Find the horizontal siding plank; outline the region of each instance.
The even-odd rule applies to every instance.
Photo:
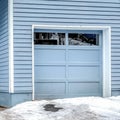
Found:
[[[120,84],[114,84],[116,85],[112,85],[112,89],[118,89],[118,87],[120,91]]]
[[[28,74],[26,73],[31,74],[32,72],[32,70],[30,69],[25,69],[27,70],[24,69],[22,70],[15,70],[15,74]]]
[[[113,63],[112,68],[113,69],[120,69],[120,65],[114,65]],[[112,74],[113,76],[113,71]],[[117,75],[116,77],[118,77]],[[117,73],[117,72],[116,71],[116,73]],[[115,77],[115,76],[114,75],[114,77]]]
[[[14,60],[16,61],[20,60],[21,61],[27,61],[29,59],[31,62],[32,60],[32,56],[26,56],[20,57],[22,56],[17,56],[17,58],[16,56]]]
[[[5,81],[1,81],[0,83],[1,87],[6,87],[4,86],[8,87],[9,85],[7,81],[3,82]]]
[[[55,18],[60,19],[58,18],[63,18],[74,19],[72,18],[79,19],[94,19],[98,20],[96,19],[101,20],[120,20],[120,16],[114,16],[110,15],[109,18],[107,14],[107,16],[102,14],[102,15],[97,14],[92,16],[90,15],[92,14],[83,14],[80,12],[79,11],[79,15],[71,14],[72,15],[64,14],[53,14],[51,13],[47,14],[49,13],[43,14],[44,13],[38,14],[40,13],[36,14],[38,13],[15,13],[14,16],[16,18],[32,18],[30,19],[34,18],[32,19],[36,18],[40,19],[41,18]]]
[[[23,35],[17,34],[14,35],[14,40],[17,41],[17,39],[27,40],[26,39],[28,40],[28,38],[30,42],[31,40],[31,35],[27,35],[21,34]],[[31,26],[30,25],[30,27],[31,27]]]
[[[4,45],[6,46],[2,46],[0,49],[0,51],[7,53],[6,49],[7,51],[8,49],[8,45]],[[1,55],[3,54],[2,52]]]
[[[118,57],[116,56],[120,57],[120,56],[119,52],[114,52],[116,53],[112,52],[112,57]]]
[[[55,9],[59,10],[57,9],[62,10],[72,10],[72,11],[76,10],[74,11],[79,10],[89,10],[87,9],[94,11],[111,11],[112,10],[112,12],[115,11],[119,11],[118,7],[116,5],[116,7],[104,6],[106,7],[102,6],[96,6],[92,7],[94,6],[89,6],[80,4],[81,2],[77,5],[68,5],[70,6],[66,5],[62,4],[63,5],[56,4],[58,5],[50,4],[46,4],[48,5],[42,4],[14,4],[14,8],[18,9],[22,9],[20,8],[25,9],[46,9],[44,10],[48,9],[52,9],[57,10]],[[110,8],[112,7],[112,9]]]
[[[72,22],[66,21],[67,22],[61,21],[57,22],[53,21],[48,21],[44,22],[46,21],[41,21],[37,22],[33,21],[32,22],[28,21],[24,22],[26,21],[18,21],[20,22],[16,21],[14,23],[15,27],[16,25],[27,26],[25,25],[29,26],[27,25],[32,26],[33,24],[40,25],[72,25],[70,24],[74,25],[78,25],[81,26],[79,25],[88,26],[115,26],[113,27],[117,26],[120,27],[120,25],[116,23],[111,23],[113,24],[108,23],[110,24],[106,23],[100,23],[90,22],[92,23],[88,22],[90,23],[86,22],[88,23],[82,22],[78,22],[70,21]]]
[[[32,86],[32,82],[21,82],[23,83],[19,82],[15,82],[14,85],[16,87],[31,87]]]
[[[112,77],[117,76],[115,77],[119,77],[120,75],[120,73],[115,72],[115,73],[112,74]]]
[[[112,65],[119,65],[120,63],[120,62],[116,61],[113,62],[112,60]]]
[[[32,87],[26,87],[28,86],[23,87],[19,86],[20,87],[16,87],[14,88],[15,92],[21,92],[19,93],[24,92],[22,93],[32,92]]]
[[[8,53],[4,54],[0,54],[0,57],[1,59],[8,58]]]
[[[30,43],[23,43],[25,44],[17,42],[14,44],[14,47],[21,48],[23,47],[24,49],[26,46],[26,50],[28,48],[32,48],[32,44]]]
[[[7,35],[8,30],[3,30],[5,31],[1,32],[0,37],[1,35],[1,39],[6,38],[7,41],[7,39],[8,33]],[[7,27],[3,29],[9,29]]]
[[[31,41],[31,39],[26,39],[28,38],[24,39],[20,39],[22,38],[18,39],[14,39],[14,44],[20,43],[21,45],[21,43],[28,44],[32,44]]]
[[[22,17],[24,18],[19,17],[21,18],[16,17],[18,18],[13,19],[17,22],[21,21],[24,22],[29,22],[27,21],[32,22],[38,22],[42,21],[47,22],[53,22],[51,21],[57,22],[61,22],[59,21],[63,22],[61,21],[66,22],[73,22],[74,19],[74,22],[89,23],[97,23],[106,24],[107,21],[107,24],[120,24],[120,20],[115,20],[117,21],[110,20],[110,19],[105,21],[105,20],[94,19],[92,18],[88,19],[80,18],[82,19],[70,18],[72,19],[66,18],[52,18],[48,17],[44,18],[46,17],[42,18],[34,18],[36,19],[30,18],[25,17],[27,18]]]
[[[27,52],[28,52],[28,55],[30,55],[32,50],[32,48],[31,47],[25,48],[21,48],[23,47],[19,48],[21,47],[14,47],[15,55],[17,51],[17,54],[22,54],[20,53],[27,54],[27,53],[26,53],[22,53],[26,51]]]
[[[105,15],[109,16],[108,12],[106,11],[97,11],[93,10],[92,12],[92,10],[90,11],[89,9],[85,11],[86,10],[75,10],[77,11],[69,10],[65,10],[61,9],[61,10],[47,9],[33,9],[35,10],[31,9],[27,9],[21,8],[23,9],[16,8],[18,9],[14,9],[14,13],[24,13],[28,14],[29,13],[33,13],[31,14],[36,13],[36,14],[39,13],[56,14],[63,14],[72,15],[70,14],[79,15]],[[118,16],[119,15],[119,11],[114,11],[116,12],[112,11],[108,11],[111,12],[112,17],[113,16]]]
[[[120,40],[116,41],[118,40],[114,40],[110,42],[112,43],[110,44],[117,45],[115,44],[120,44]]]
[[[120,56],[116,57],[112,57],[112,61],[119,61],[120,60]]]
[[[86,1],[56,1],[58,2],[53,1],[45,0],[47,1],[43,0],[36,0],[32,1],[34,0],[29,0],[29,3],[28,2],[27,0],[20,0],[22,1],[16,0],[15,3],[17,4],[34,4],[38,5],[42,4],[47,5],[56,5],[54,6],[59,5],[64,5],[71,6],[69,5],[74,6],[79,6],[77,5],[86,6],[101,6],[105,7],[103,6],[108,7],[106,6],[111,7],[109,6],[115,7],[119,7],[119,4],[115,4],[114,2],[110,3],[112,2],[107,2],[105,5],[104,2],[102,2],[98,1],[100,2],[95,1],[97,2],[93,1],[95,2],[90,2],[89,0],[85,2]],[[100,3],[102,4],[99,4]]]
[[[27,82],[31,82],[32,80],[32,78],[31,77],[23,78],[19,77],[15,77],[15,82],[23,82],[23,83]]]
[[[32,65],[25,64],[27,65],[16,65],[14,66],[14,70],[18,70],[27,69],[32,69]]]
[[[8,70],[0,70],[0,74],[4,74],[4,75],[8,76],[8,72],[9,74]],[[2,80],[0,81],[6,81],[4,80],[0,79]],[[9,81],[7,80],[6,80],[7,82]]]
[[[117,77],[112,77],[112,82],[116,81],[120,81],[120,76],[115,76]]]
[[[120,1],[119,0],[115,0],[113,1],[113,0],[101,0],[100,2],[99,0],[91,0],[91,1],[88,0],[66,0],[66,2],[97,2],[97,3],[101,3],[102,2],[102,3],[112,3],[112,4],[118,4]],[[49,3],[50,1],[56,1],[56,0],[49,0]],[[63,2],[64,0],[57,0],[57,1],[62,1]],[[48,1],[48,0],[44,0],[45,2]],[[43,1],[43,0],[42,0]]]
[[[0,54],[0,58],[8,57],[8,50],[4,49],[3,49]]]
[[[8,67],[8,62],[5,62],[0,64],[1,69],[4,69]]]
[[[21,78],[25,78],[32,77],[31,74],[15,74],[15,78],[16,78],[20,77]],[[21,76],[22,76],[23,77],[21,77]]]
[[[30,60],[25,60],[27,61],[23,60],[25,61],[17,60],[19,61],[14,61],[14,64],[17,65],[31,65],[32,63],[32,61]]]
[[[17,17],[20,16],[24,16],[24,14],[21,14],[25,12],[27,11],[22,12],[22,10],[21,11],[21,13],[19,11],[17,15],[16,12],[17,14],[17,9],[21,9],[26,10],[32,10],[34,9],[33,13],[35,10],[46,10],[44,11],[49,10],[59,10],[60,12],[60,10],[64,11],[62,10],[67,11],[89,11],[87,10],[91,11],[95,11],[102,12],[100,11],[105,12],[112,12],[110,11],[115,12],[120,12],[120,9],[115,7],[116,8],[112,8],[111,10],[111,7],[107,8],[108,7],[104,7],[104,8],[100,6],[101,7],[96,7],[90,6],[92,7],[87,6],[89,7],[84,7],[80,5],[81,6],[63,6],[65,7],[58,5],[60,6],[50,5],[52,6],[46,5],[33,5],[35,4],[30,5],[26,4],[27,5],[23,4],[19,4],[17,8],[17,6],[13,7],[16,8],[14,15],[14,17],[17,16]],[[35,15],[33,14],[31,14],[31,17],[34,17],[32,16],[36,17],[38,16],[35,16],[37,14],[35,12]],[[26,13],[27,16],[24,17],[29,17],[29,16],[30,12],[31,11],[27,12],[29,13],[28,16]],[[117,16],[119,17],[118,14]],[[95,17],[94,15],[93,17]]]
[[[7,87],[5,86],[1,87],[0,86],[0,91],[5,92],[9,92],[8,85]]]
[[[114,49],[116,48],[112,49],[112,53],[118,53],[120,49],[118,48]]]
[[[25,57],[26,56],[31,57],[32,54],[31,51],[27,51],[26,49],[26,51],[24,50],[22,51],[18,51],[17,53],[17,51],[13,54],[16,56],[21,56]]]

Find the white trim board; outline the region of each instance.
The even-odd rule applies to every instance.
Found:
[[[34,88],[35,86],[34,81],[35,83],[34,78],[34,26],[32,26],[32,100],[36,99],[34,98],[35,96],[35,92]]]
[[[9,93],[14,93],[14,53],[13,48],[14,50],[13,39],[13,0],[8,0],[8,39],[9,47],[8,45],[9,51]]]
[[[33,101],[34,99],[34,29],[36,28],[43,29],[58,30],[101,30],[103,33],[103,38],[102,36],[103,42],[102,55],[103,67],[102,65],[103,77],[102,76],[103,84],[103,88],[102,86],[103,90],[102,89],[103,93],[103,97],[110,97],[111,95],[111,27],[109,26],[65,26],[49,25],[32,25],[32,75],[33,73],[32,78],[33,76],[32,80],[33,92],[32,91],[33,97]]]

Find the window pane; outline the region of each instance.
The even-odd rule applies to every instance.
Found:
[[[50,33],[46,32],[38,32],[40,33],[35,33],[34,36],[35,36],[34,40],[34,44],[47,45],[65,45],[65,33],[56,33],[52,32],[54,33],[50,32],[52,33],[48,32]]]
[[[74,45],[87,46],[98,46],[99,44],[99,34],[89,34],[75,33],[69,33],[68,35],[69,45]]]

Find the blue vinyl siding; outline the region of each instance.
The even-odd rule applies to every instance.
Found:
[[[118,0],[100,0],[102,1],[96,0],[44,0],[14,0],[14,52],[15,74],[15,91],[21,91],[25,82],[26,87],[24,90],[29,91],[31,91],[32,87],[31,84],[32,76],[31,77],[32,72],[31,70],[32,64],[32,47],[31,49],[32,43],[32,24],[36,24],[61,25],[73,25],[94,26],[111,26],[112,30],[112,91],[113,95],[120,93],[120,54],[119,56],[120,48],[120,1]]]
[[[9,72],[8,68],[9,70],[8,54],[8,1],[6,0],[0,0],[0,92],[8,92],[9,90]]]

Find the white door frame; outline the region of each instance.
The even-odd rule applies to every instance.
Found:
[[[34,81],[35,83],[34,78],[34,29],[36,28],[43,29],[60,30],[101,30],[103,32],[102,43],[103,41],[102,53],[103,65],[102,63],[103,67],[102,65],[103,70],[102,75],[103,73],[102,77],[103,85],[102,83],[103,87],[102,85],[103,91],[102,89],[103,93],[103,97],[110,97],[111,95],[111,27],[109,26],[67,26],[51,25],[32,25],[32,100],[34,100],[35,92],[34,88],[35,86]]]

